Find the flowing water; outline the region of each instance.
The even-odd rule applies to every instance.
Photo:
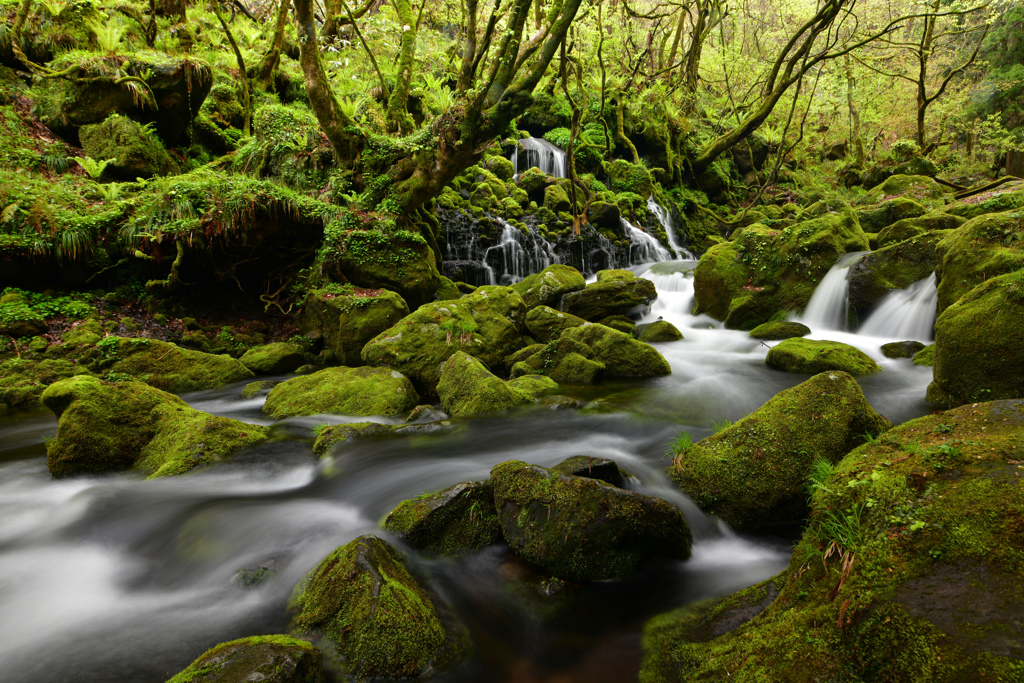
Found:
[[[552,143],[540,138],[526,138],[518,141],[517,146],[511,157],[515,176],[531,168],[536,167],[545,174],[559,178],[567,178],[567,155],[565,151]]]
[[[310,447],[310,432],[320,421],[343,422],[344,416],[319,416],[281,421],[276,440],[239,456],[231,463],[188,475],[147,482],[130,473],[53,481],[45,468],[44,440],[57,426],[50,414],[0,417],[0,655],[5,681],[41,683],[68,681],[164,681],[214,644],[241,636],[282,632],[287,626],[286,602],[295,583],[332,549],[364,533],[379,533],[379,521],[401,500],[459,482],[486,477],[491,466],[513,458],[548,466],[576,453],[613,458],[633,475],[630,487],[666,498],[681,508],[695,535],[691,560],[648,566],[627,582],[587,587],[569,585],[554,595],[551,583],[498,546],[454,559],[432,560],[409,553],[416,568],[468,624],[476,653],[465,665],[438,678],[444,681],[635,681],[642,624],[649,616],[702,599],[731,592],[778,573],[788,562],[788,544],[773,538],[739,536],[702,513],[663,476],[665,445],[684,428],[697,440],[711,433],[712,421],[739,419],[805,376],[774,371],[763,364],[767,346],[704,316],[692,316],[694,261],[668,261],[633,269],[656,283],[660,295],[646,318],[671,320],[684,334],[686,340],[656,345],[672,365],[673,375],[658,380],[581,389],[574,397],[601,410],[583,412],[526,410],[499,417],[460,420],[454,429],[415,437],[356,442],[331,459],[315,460]],[[860,381],[873,407],[897,423],[927,413],[923,397],[931,370],[881,356],[879,346],[890,339],[815,328],[811,336],[852,343],[879,361],[884,371]],[[240,400],[238,385],[183,397],[194,407],[213,413],[265,425],[260,399]],[[270,581],[247,587],[237,572],[261,568],[275,572]]]
[[[936,320],[938,297],[936,283],[936,277],[933,272],[930,276],[912,284],[907,289],[892,291],[880,302],[876,310],[869,316],[860,329],[861,334],[896,338],[900,340],[910,340],[928,342],[934,340],[934,325]]]
[[[850,269],[866,252],[853,252],[841,256],[825,276],[817,288],[802,315],[794,318],[813,329],[846,331],[849,327],[848,316],[849,309],[848,280]]]
[[[647,206],[648,210],[653,214],[665,230],[668,240],[670,246],[677,258],[685,260],[695,260],[696,256],[686,248],[686,244],[682,241],[669,211],[655,200],[654,196],[648,197]],[[685,240],[685,234],[682,239]]]

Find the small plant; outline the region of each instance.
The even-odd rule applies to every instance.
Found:
[[[472,341],[472,334],[477,328],[476,322],[470,321],[461,321],[458,326],[460,333],[460,343],[467,344]]]
[[[713,430],[716,434],[724,430],[732,425],[732,422],[726,418],[722,418],[724,419],[717,421],[713,420],[712,423]]]
[[[933,429],[933,433],[940,434],[948,434],[954,431],[955,426],[951,424],[939,423]]]
[[[105,357],[111,357],[116,356],[120,340],[118,337],[108,336],[103,338],[96,343],[96,347]]]
[[[110,202],[115,201],[120,198],[121,184],[117,183],[110,183],[97,186],[97,190],[103,198],[105,202]]]
[[[108,165],[116,160],[116,158],[112,158],[100,161],[95,160],[90,157],[76,157],[74,159],[85,172],[94,180],[98,180],[101,176]]]
[[[89,27],[96,39],[98,47],[103,51],[112,54],[116,53],[127,32],[127,27],[119,20],[111,19],[104,23],[96,22],[91,23]]]
[[[331,426],[327,423],[322,421],[313,427],[313,437],[318,438]]]
[[[440,330],[446,333],[446,344],[449,345],[451,344],[452,337],[455,331],[456,324],[454,320],[447,320],[440,325]]]
[[[685,430],[680,430],[679,434],[674,439],[670,440],[664,456],[675,458],[683,454],[691,448],[693,444],[692,436]]]

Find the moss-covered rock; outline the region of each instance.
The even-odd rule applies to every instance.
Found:
[[[820,457],[834,463],[863,441],[865,434],[876,435],[891,428],[891,423],[872,409],[856,381],[845,372],[823,372],[792,388],[780,392],[756,411],[736,423],[677,454],[668,476],[706,512],[717,516],[737,530],[752,530],[777,524],[787,524],[800,520],[806,509],[806,484],[814,459]]]
[[[622,315],[637,317],[647,312],[652,304],[657,298],[657,291],[652,281],[636,277],[628,279],[606,278],[590,284],[581,290],[565,294],[561,299],[560,310],[590,321],[596,321],[612,315]]]
[[[308,375],[293,378],[279,384],[272,389],[263,407],[263,412],[276,419],[293,416],[326,413],[360,416],[393,415],[409,410],[418,403],[419,398],[411,382],[400,373],[392,369],[375,367],[343,367],[320,370]]]
[[[87,369],[73,365],[70,361],[63,359],[32,360],[20,358],[12,358],[0,363],[0,413],[12,409],[28,410],[41,407],[39,399],[46,388],[55,382],[80,374],[90,374]]]
[[[508,387],[530,399],[535,401],[558,388],[558,383],[549,377],[541,375],[522,375],[509,380],[506,384]]]
[[[965,222],[965,219],[945,213],[930,213],[920,217],[903,219],[881,230],[877,236],[875,249],[878,249],[930,232],[956,229]]]
[[[1018,578],[1024,566],[1018,540],[1024,520],[1024,495],[1016,464],[1024,447],[1024,406],[1021,401],[998,401],[964,407],[910,421],[848,454],[835,468],[818,468],[808,522],[787,568],[780,576],[732,596],[658,617],[646,624],[641,681],[745,680],[808,683],[815,681],[1019,681],[1024,632],[1018,614],[1024,591]]]
[[[1024,397],[1024,357],[1019,346],[1024,334],[1024,269],[993,278],[973,289],[941,313],[936,323],[933,373],[934,380],[928,391],[928,400],[948,408],[966,403],[994,399]]]
[[[307,641],[281,635],[269,635],[243,638],[220,644],[205,652],[184,670],[170,679],[168,683],[240,683],[257,680],[263,683],[323,683],[322,673],[323,659],[321,652]]]
[[[160,140],[153,134],[128,117],[114,114],[99,124],[81,126],[79,136],[85,155],[98,161],[111,160],[104,172],[119,180],[132,181],[139,177],[146,178],[168,174],[174,169],[174,164]]]
[[[454,663],[464,650],[465,629],[444,619],[439,605],[412,576],[399,555],[391,546],[372,535],[366,535],[336,549],[308,574],[296,588],[290,606],[293,616],[290,629],[298,634],[328,641],[336,648],[340,662],[331,662],[355,679],[397,679],[412,678],[441,670]]]
[[[512,179],[515,171],[514,166],[511,160],[499,155],[489,156],[483,163],[484,168],[494,175],[499,180],[507,182]]]
[[[957,230],[946,234],[935,248],[941,257],[936,269],[938,293],[938,309],[940,313],[978,285],[989,279],[1021,268],[1024,263],[1024,210],[981,215],[970,220]]]
[[[603,376],[607,378],[647,378],[663,376],[671,374],[671,367],[662,355],[651,346],[632,338],[626,334],[600,324],[588,324],[563,331],[562,338],[585,344],[592,349],[594,359],[605,365]]]
[[[409,307],[399,294],[385,289],[371,290],[357,290],[349,294],[337,294],[328,290],[314,290],[307,294],[300,319],[302,329],[307,332],[318,331],[322,334],[325,347],[334,351],[341,363],[349,366],[361,364],[361,352],[366,343],[385,330],[391,327],[409,314]]]
[[[489,368],[499,368],[506,357],[524,345],[522,333],[526,314],[526,306],[519,294],[510,288],[494,286],[484,286],[458,300],[437,302],[424,305],[366,344],[362,352],[363,361],[370,364],[394,368],[407,376],[422,394],[435,391],[443,363],[457,351],[464,351],[480,360]]]
[[[522,281],[510,287],[520,294],[529,310],[539,306],[557,307],[564,294],[584,289],[586,283],[582,275],[574,267],[556,264],[549,266],[540,272],[526,277]]]
[[[531,398],[510,387],[503,381],[490,372],[480,361],[464,352],[456,351],[444,364],[437,387],[437,391],[443,410],[453,417],[461,417],[506,411],[530,402]]]
[[[315,439],[313,447],[314,453],[321,457],[328,455],[335,446],[349,442],[380,437],[389,437],[395,435],[395,425],[384,424],[376,422],[355,422],[329,426],[318,429],[315,433]]]
[[[153,339],[106,337],[101,345],[105,357],[114,361],[108,368],[111,372],[130,375],[135,379],[168,392],[181,393],[208,389],[253,377],[254,373],[239,361],[226,355],[216,355],[178,347],[174,344]]]
[[[291,372],[304,363],[304,348],[298,344],[283,342],[276,342],[250,349],[239,358],[240,362],[255,374],[277,374]]]
[[[55,478],[128,469],[135,469],[154,477],[185,473],[195,467],[223,461],[237,450],[259,444],[267,438],[269,428],[211,415],[192,409],[178,397],[139,382],[104,382],[92,376],[77,376],[54,383],[43,392],[41,401],[58,419],[57,436],[47,443],[47,467]]]
[[[402,502],[388,515],[382,527],[416,550],[439,555],[455,555],[480,549],[502,541],[502,535],[494,504],[492,484],[488,481],[460,483],[437,493],[422,496]]]
[[[517,378],[522,376],[539,375],[547,376],[559,384],[576,385],[597,383],[605,368],[604,363],[595,360],[593,350],[586,344],[572,339],[561,337],[550,342],[512,365],[511,376]]]
[[[265,396],[280,382],[269,380],[262,380],[246,384],[241,393],[241,398],[246,399],[250,399]]]
[[[588,206],[587,213],[587,219],[589,223],[595,226],[599,229],[603,229],[617,231],[621,229],[621,215],[620,210],[617,204],[609,202],[595,201]]]
[[[789,372],[818,373],[829,371],[842,371],[854,375],[863,375],[881,371],[880,366],[863,352],[852,346],[838,342],[811,340],[799,338],[792,338],[783,341],[770,349],[766,357],[766,364],[770,367]]]
[[[918,353],[926,347],[923,343],[916,341],[901,341],[888,343],[881,346],[881,351],[884,356],[891,359],[904,358],[912,358]]]
[[[912,360],[913,364],[928,367],[933,366],[934,362],[934,357],[935,343],[926,346],[915,354]]]
[[[335,282],[347,282],[362,288],[373,289],[384,289],[396,292],[413,308],[432,301],[440,282],[434,252],[424,237],[408,230],[386,231],[382,229],[358,229],[344,232],[328,244],[323,253],[324,270]]]
[[[927,202],[943,198],[945,192],[942,186],[933,178],[926,175],[913,175],[897,174],[891,176],[868,191],[868,200],[873,203],[897,196],[909,198],[922,202]]]
[[[636,338],[640,341],[648,343],[655,343],[677,341],[684,338],[682,333],[670,322],[663,320],[659,320],[652,323],[637,325],[635,329]]]
[[[691,534],[678,509],[663,500],[615,487],[597,479],[569,475],[519,461],[510,461],[497,466],[491,470],[495,505],[505,540],[520,557],[549,571],[557,577],[577,581],[599,581],[623,579],[633,572],[642,560],[654,556],[683,559],[690,555]]]
[[[525,320],[526,327],[531,335],[540,342],[545,342],[558,338],[563,330],[585,324],[587,320],[571,314],[558,311],[548,306],[537,306],[529,311]]]
[[[597,323],[621,332],[630,336],[635,336],[637,326],[635,321],[627,316],[621,315],[612,315],[596,321]]]
[[[615,461],[605,458],[581,455],[575,455],[562,461],[551,468],[553,472],[596,479],[621,488],[625,480],[625,476]]]
[[[728,315],[731,302],[740,292],[749,278],[746,267],[741,260],[739,244],[731,242],[714,245],[702,255],[694,272],[695,300],[697,309],[718,320],[724,320]]]
[[[869,311],[874,307],[890,292],[897,289],[905,289],[914,283],[929,276],[936,269],[940,260],[938,245],[948,233],[938,231],[922,234],[901,242],[887,246],[867,254],[850,268],[848,276],[848,293],[851,304],[862,313]]]
[[[556,213],[570,210],[571,206],[570,201],[565,189],[556,184],[546,186],[544,193],[543,204],[544,208]]]
[[[1024,183],[1018,182],[1013,182],[1001,186],[995,190],[975,195],[945,207],[946,212],[969,220],[988,213],[997,213],[1024,208]]]
[[[644,198],[650,197],[653,191],[653,180],[649,171],[640,164],[634,164],[622,159],[617,159],[606,163],[604,169],[609,179],[609,188],[614,192],[628,192],[637,194]]]
[[[749,336],[757,339],[769,341],[803,337],[811,333],[811,329],[801,323],[786,321],[778,321],[761,324],[749,332]]]
[[[911,199],[903,197],[896,197],[857,210],[858,219],[862,228],[867,232],[878,233],[883,229],[901,220],[923,216],[928,213],[928,209],[921,204]]]

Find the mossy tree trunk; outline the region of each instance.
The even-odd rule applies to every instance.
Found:
[[[274,35],[270,47],[257,68],[255,78],[258,83],[267,91],[273,90],[274,77],[279,63],[284,43],[285,31],[291,5],[291,0],[280,0],[276,14]]]
[[[414,74],[416,46],[419,18],[415,14],[410,0],[393,0],[392,5],[399,19],[400,28],[402,32],[395,87],[391,91],[387,106],[386,119],[390,131],[405,134],[410,134],[416,125],[408,111],[408,99]],[[421,0],[420,17],[426,1]]]

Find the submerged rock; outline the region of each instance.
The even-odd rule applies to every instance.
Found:
[[[286,342],[276,342],[248,350],[239,360],[244,365],[255,374],[278,374],[292,372],[304,363],[304,350],[300,345]]]
[[[564,294],[581,290],[587,285],[584,278],[576,269],[570,266],[556,264],[546,267],[543,271],[528,276],[510,287],[521,295],[528,309],[532,309],[538,306],[558,306],[559,302]]]
[[[79,376],[53,383],[42,395],[42,403],[54,413],[58,420],[57,436],[47,443],[47,467],[55,478],[136,468],[151,478],[184,473],[196,467],[222,461],[238,450],[261,443],[268,437],[269,428],[211,415],[195,410],[178,397],[138,382],[104,382],[92,376]]]
[[[263,408],[264,413],[276,419],[293,416],[326,413],[361,416],[396,415],[412,408],[417,404],[419,398],[411,382],[399,372],[385,368],[360,367],[356,368],[338,367],[322,370],[282,382],[273,388],[268,396]]]
[[[818,373],[828,371],[841,371],[856,375],[863,375],[881,371],[881,367],[863,352],[852,346],[838,342],[811,340],[799,338],[792,338],[783,341],[770,349],[766,357],[766,364],[770,367],[789,372]]]
[[[269,395],[270,391],[280,382],[270,380],[262,380],[246,384],[241,393],[241,398],[248,399]]]
[[[656,556],[685,560],[690,554],[690,531],[677,508],[663,500],[615,487],[597,479],[574,476],[518,461],[510,461],[496,466],[491,472],[496,508],[505,540],[520,557],[549,571],[557,577],[577,581],[621,580],[631,574],[644,559]]]
[[[603,271],[598,273],[598,281],[590,284],[581,290],[565,294],[561,299],[560,310],[590,321],[596,321],[612,315],[623,315],[635,317],[647,312],[652,304],[657,298],[657,291],[652,281],[635,277],[628,271]],[[608,272],[627,272],[630,277],[621,276],[611,277]],[[602,279],[602,273],[607,274]]]
[[[749,336],[757,339],[769,341],[803,337],[811,333],[811,329],[802,323],[786,321],[780,321],[776,322],[769,322],[758,326],[749,332]]]
[[[103,340],[102,353],[115,361],[108,368],[110,372],[129,375],[154,387],[173,393],[181,393],[213,388],[229,383],[253,377],[254,373],[238,360],[226,355],[216,355],[178,347],[174,344],[153,339],[107,337]]]
[[[872,409],[854,378],[845,372],[823,372],[792,388],[778,393],[754,413],[678,454],[669,471],[669,477],[707,513],[715,515],[737,530],[749,531],[768,526],[798,522],[806,509],[806,483],[815,458],[820,457],[834,463],[864,440],[864,434],[877,435],[891,428],[891,423]]]
[[[334,351],[342,365],[351,366],[361,364],[361,352],[366,343],[382,332],[393,326],[410,313],[409,307],[398,293],[385,290],[359,290],[347,295],[336,294],[328,290],[314,290],[307,294],[300,319],[303,331],[319,331],[323,336],[325,347]]]
[[[262,683],[322,683],[324,679],[322,673],[323,659],[320,650],[307,641],[283,635],[272,635],[243,638],[220,644],[212,648],[199,657],[186,669],[170,679],[167,683],[233,683],[237,681],[258,681]]]
[[[532,398],[510,386],[490,372],[479,360],[461,351],[457,351],[444,364],[437,387],[437,391],[443,410],[453,417],[462,417],[480,414],[502,412],[530,402]]]
[[[295,591],[290,607],[293,614],[291,629],[296,634],[328,641],[337,651],[338,661],[331,663],[347,675],[359,679],[382,678],[392,679],[411,678],[443,670],[455,662],[465,649],[465,632],[461,626],[444,619],[438,604],[411,575],[400,556],[390,545],[374,536],[365,535],[337,548],[304,578]]]
[[[895,359],[900,358],[912,358],[926,346],[923,343],[915,341],[901,341],[888,343],[881,346],[882,354],[887,358]]]
[[[439,555],[454,555],[480,549],[501,541],[502,535],[494,505],[493,486],[489,481],[460,483],[437,493],[422,496],[402,502],[388,515],[382,527],[416,550]]]

